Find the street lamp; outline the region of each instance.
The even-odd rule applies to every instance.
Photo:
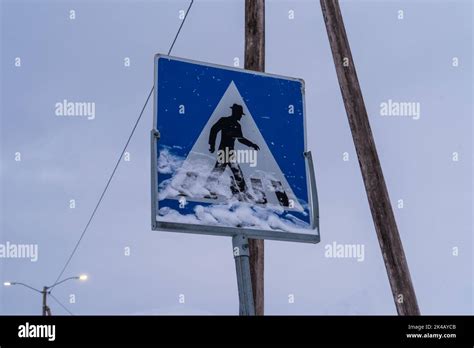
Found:
[[[88,277],[86,274],[82,274],[78,276],[69,277],[57,282],[50,286],[46,287],[48,289],[50,293],[52,289],[58,285],[70,280],[77,280],[84,281],[88,279]]]
[[[20,282],[13,282],[7,281],[2,284],[7,287],[14,285],[20,285],[29,288],[29,289],[42,294],[43,303],[42,310],[42,315],[47,317],[47,315],[51,316],[51,312],[50,308],[47,304],[47,297],[51,292],[53,288],[67,281],[72,280],[77,280],[84,281],[88,279],[88,277],[86,274],[82,274],[78,276],[69,277],[57,282],[50,286],[44,286],[42,290],[37,289],[27,284]]]

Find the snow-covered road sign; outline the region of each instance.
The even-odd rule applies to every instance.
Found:
[[[161,55],[155,55],[154,128],[152,132],[152,225],[155,229],[229,236],[242,233],[252,238],[259,238],[311,242],[319,242],[319,226],[318,205],[311,154],[306,151],[304,80],[284,77]]]

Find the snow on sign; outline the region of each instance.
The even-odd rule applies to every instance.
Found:
[[[304,90],[304,82],[299,79],[283,77],[156,54],[155,63],[154,127],[152,133],[152,229],[229,236],[243,233],[252,238],[298,241],[315,243],[319,241],[318,204],[311,155],[306,149]]]

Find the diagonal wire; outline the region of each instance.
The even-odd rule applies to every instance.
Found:
[[[56,297],[51,294],[51,292],[47,293],[66,311],[71,315],[74,315],[68,308],[59,301]]]
[[[93,219],[102,201],[115,173],[128,146],[140,121],[144,111],[154,90],[154,86],[152,86],[140,113],[124,146],[112,172],[102,193],[87,223],[84,228],[80,237],[61,271],[58,276],[55,282],[58,282],[64,273],[77,250]],[[195,0],[191,0],[187,10],[183,19],[176,34],[168,52],[168,55],[170,55],[173,48],[179,35],[190,10]]]
[[[194,2],[194,0],[191,0],[191,1],[186,12],[184,17],[176,34],[168,52],[168,55],[170,55],[176,41],[178,37],[185,22],[189,12]]]
[[[153,91],[153,86],[149,93],[145,103],[135,123],[133,128],[123,149],[119,157],[103,191],[86,225],[83,230],[81,235],[76,244],[73,250],[56,280],[57,283],[64,273],[78,248],[92,221],[102,201],[116,171],[120,163],[125,151],[136,129],[144,111]]]

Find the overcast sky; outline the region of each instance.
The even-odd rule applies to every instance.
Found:
[[[153,83],[153,54],[167,52],[180,24],[179,11],[187,9],[188,1],[45,1],[2,0],[1,5],[1,209],[0,242],[38,244],[39,261],[0,258],[0,279],[25,282],[38,288],[54,282],[86,224]],[[363,94],[422,314],[473,314],[472,168],[472,1],[346,1],[341,6]],[[305,79],[308,145],[315,161],[320,207],[321,243],[315,244],[265,241],[265,309],[267,314],[396,314],[336,76],[319,2],[314,0],[283,1],[266,0],[266,72]],[[150,155],[149,136],[152,125],[152,104],[148,105],[129,147],[130,162],[122,162],[105,197],[65,276],[88,273],[89,281],[63,283],[53,294],[75,314],[238,314],[237,286],[230,238],[152,231],[150,223]],[[173,50],[175,56],[232,66],[236,56],[243,67],[244,33],[244,1],[196,0]],[[41,314],[41,296],[21,287],[0,288],[0,314]],[[95,118],[55,116],[55,104],[64,100],[96,103]],[[364,245],[365,260],[325,258],[325,246],[334,242]],[[420,118],[380,116],[380,104],[389,100],[420,104]],[[51,301],[52,314],[67,314],[63,308]],[[77,201],[74,210],[69,208],[70,199]],[[129,57],[131,66],[124,66],[124,58]],[[21,66],[15,66],[15,58],[21,58]],[[21,161],[15,161],[16,152],[21,153]],[[70,19],[70,10],[75,10],[75,19]],[[70,304],[71,293],[77,301]],[[182,294],[186,303],[178,302]]]

